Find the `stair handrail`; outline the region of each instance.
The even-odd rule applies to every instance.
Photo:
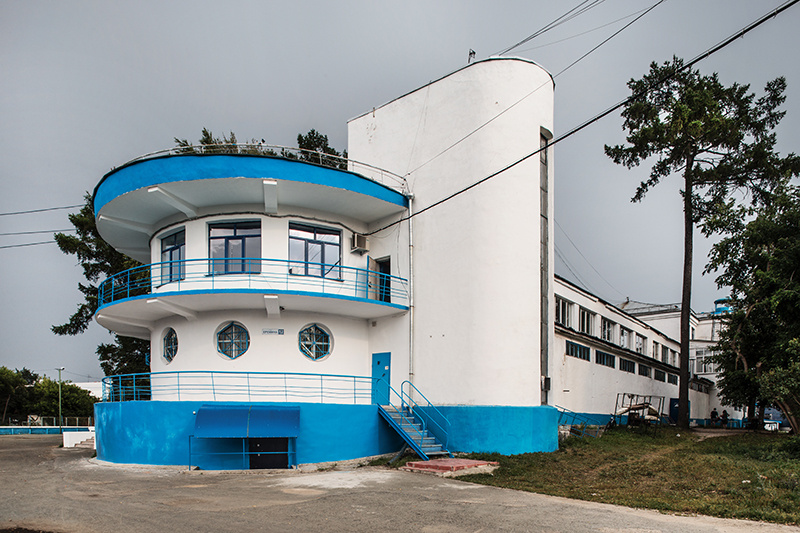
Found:
[[[409,412],[414,413],[414,407],[421,407],[418,411],[418,415],[423,424],[423,428],[427,429],[432,432],[426,419],[427,417],[438,429],[440,434],[433,434],[442,442],[444,449],[449,449],[449,430],[451,426],[449,421],[433,403],[429,401],[421,391],[410,381],[407,380],[401,383],[401,401],[403,406],[410,405]],[[405,391],[406,385],[415,391],[417,395],[425,401],[428,405],[422,406],[412,398],[410,394]],[[430,416],[426,409],[430,409],[440,417],[443,423],[439,423]]]
[[[420,439],[423,439],[426,429],[426,424],[424,420],[421,421],[422,430],[420,430],[415,428],[415,421],[404,414],[405,403],[403,401],[403,395],[399,393],[383,378],[379,378],[378,380],[386,384],[390,393],[387,399],[388,405],[394,409],[397,414],[399,414],[401,419],[409,423],[409,426],[414,429],[415,433],[419,435]],[[400,401],[400,408],[391,402],[391,397],[392,392]],[[412,413],[409,409],[408,413],[411,415]]]

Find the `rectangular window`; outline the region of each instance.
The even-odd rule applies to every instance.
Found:
[[[259,221],[251,222],[242,222],[209,224],[209,256],[211,260],[211,271],[212,275],[239,273],[261,273],[261,225]]]
[[[670,364],[673,366],[678,366],[679,362],[678,359],[677,352],[673,350],[670,350]]]
[[[661,370],[655,369],[654,372],[654,379],[661,382],[665,382],[666,380],[666,374],[665,372]]]
[[[639,375],[644,376],[649,378],[651,375],[651,371],[652,371],[651,367],[641,364],[639,364]]]
[[[633,373],[635,372],[635,363],[632,361],[620,358],[619,361],[619,369],[626,372]]]
[[[665,363],[669,363],[669,359],[670,349],[666,346],[662,346],[661,359],[661,361]]]
[[[615,356],[611,354],[597,350],[595,352],[595,363],[613,368],[615,367]]]
[[[579,331],[589,335],[593,335],[594,331],[593,330],[594,320],[595,314],[590,311],[586,309],[581,307],[579,310]]]
[[[614,341],[614,337],[615,323],[602,317],[601,326],[601,338],[606,341],[613,343]]]
[[[556,304],[555,321],[556,323],[566,327],[570,327],[570,319],[571,303],[557,296],[555,299]]]
[[[652,356],[654,359],[658,359],[660,352],[660,346],[658,342],[654,341],[653,340],[652,347]]]
[[[635,336],[635,351],[643,355],[647,355],[646,353],[647,339],[637,333]]]
[[[632,332],[624,327],[620,327],[620,331],[619,344],[622,348],[630,349],[631,336]]]
[[[161,283],[164,284],[175,281],[181,280],[185,278],[185,230],[181,230],[161,239]]]
[[[679,384],[678,383],[678,376],[673,374],[668,374],[667,378],[669,383],[675,385]]]
[[[291,274],[321,277],[326,278],[341,279],[341,231],[300,224],[289,223],[289,268]]]
[[[570,356],[574,357],[588,361],[590,360],[590,348],[579,344],[568,341],[566,341],[566,354]]]
[[[695,374],[706,374],[715,372],[715,366],[712,359],[711,355],[706,355],[707,351],[703,349],[699,349],[696,351],[695,370]]]

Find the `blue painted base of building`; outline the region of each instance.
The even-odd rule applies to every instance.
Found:
[[[437,406],[438,410],[451,422],[448,446],[451,452],[492,452],[507,455],[538,452],[550,452],[558,450],[558,425],[559,413],[557,409],[548,406],[530,407],[504,406]]]
[[[97,458],[116,463],[200,466],[205,469],[247,469],[242,457],[243,445],[242,439],[194,439],[196,413],[211,402],[130,401],[97,403],[95,409]],[[240,406],[254,405],[279,408],[300,408],[298,435],[293,441],[291,465],[347,460],[399,451],[403,442],[380,417],[375,405],[356,405],[293,403],[244,403]]]
[[[97,403],[95,409],[97,458],[116,463],[199,466],[204,469],[248,469],[248,438],[227,438],[223,430],[218,438],[196,438],[196,414],[207,402],[128,401]],[[262,409],[299,409],[299,423],[296,429],[296,437],[289,438],[289,465],[341,461],[395,452],[402,447],[403,441],[380,416],[376,405],[354,405],[299,403],[228,404],[234,409],[247,409],[250,405]],[[449,450],[463,452],[494,452],[505,454],[555,451],[558,447],[558,411],[550,407],[456,406],[437,407],[451,422],[448,442]]]

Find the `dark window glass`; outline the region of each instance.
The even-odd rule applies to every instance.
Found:
[[[341,279],[341,232],[334,230],[299,224],[289,224],[289,266],[291,274],[321,277],[337,279]]]
[[[211,273],[215,275],[235,273],[259,273],[261,269],[261,231],[260,222],[236,222],[215,224],[209,225],[209,252],[211,260]]]
[[[184,279],[185,277],[185,230],[181,230],[161,239],[161,274],[162,278],[161,283],[163,284]]]

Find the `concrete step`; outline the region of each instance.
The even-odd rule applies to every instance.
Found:
[[[95,439],[96,438],[92,437],[80,442],[75,445],[76,448],[81,448],[94,449],[95,447]]]

